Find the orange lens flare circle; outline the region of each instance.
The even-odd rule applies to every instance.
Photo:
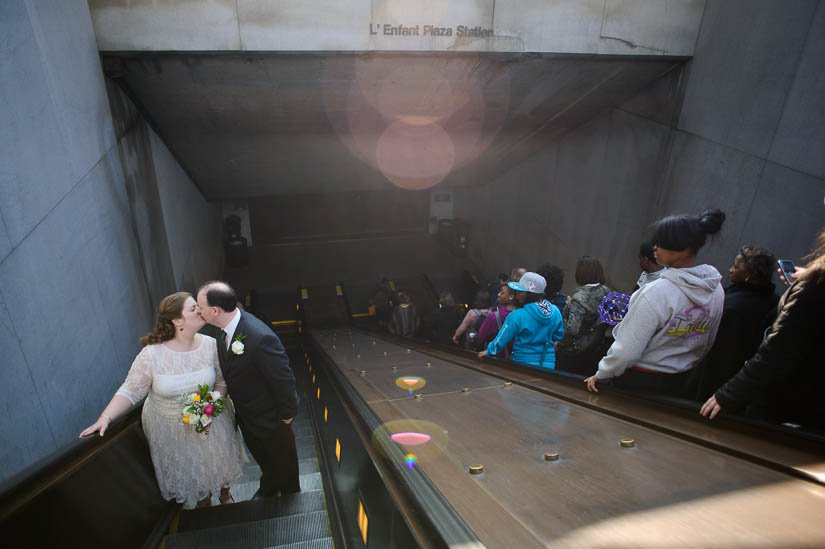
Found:
[[[422,388],[426,385],[426,381],[422,378],[414,376],[403,376],[395,379],[395,384],[401,389],[405,391],[414,391]]]

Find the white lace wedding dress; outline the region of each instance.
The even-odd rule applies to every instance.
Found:
[[[164,499],[182,502],[202,499],[210,493],[217,494],[222,487],[227,487],[242,475],[240,441],[230,406],[212,422],[207,435],[197,433],[193,425],[184,424],[181,420],[183,407],[180,403],[180,395],[196,392],[198,384],[226,388],[220,369],[215,338],[199,334],[200,343],[196,349],[186,352],[175,352],[163,344],[146,345],[134,360],[125,382],[116,393],[128,399],[134,404],[148,394],[142,413],[143,428],[148,440],[157,480]]]

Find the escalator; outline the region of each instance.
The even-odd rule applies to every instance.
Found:
[[[349,306],[340,284],[325,288],[308,288],[308,299],[300,300],[296,310],[306,316],[292,324],[288,351],[302,399],[293,426],[298,451],[301,493],[252,501],[261,471],[254,461],[247,462],[242,478],[231,487],[236,504],[219,506],[214,493],[212,507],[190,510],[161,498],[140,420],[141,404],[113,423],[105,437],[80,440],[0,485],[0,529],[5,545],[12,547],[46,547],[191,548],[204,546],[233,548],[422,547],[475,546],[477,538],[421,473],[399,468],[392,449],[376,449],[371,437],[378,420],[347,382],[332,372],[324,372],[310,339],[301,327],[304,322],[340,325],[350,319]]]
[[[320,470],[315,448],[315,440],[309,408],[305,400],[300,404],[293,426],[298,452],[301,492],[253,501],[249,500],[257,489],[261,472],[259,466],[252,461],[246,464],[243,477],[231,487],[236,504],[182,511],[177,522],[172,524],[165,540],[165,549],[201,548],[205,546],[283,548],[287,547],[319,549],[333,547]],[[217,504],[217,496],[213,494],[213,504]]]

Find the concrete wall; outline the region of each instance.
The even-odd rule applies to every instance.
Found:
[[[105,0],[89,0],[100,49],[104,51],[207,51],[243,50],[252,51],[483,51],[688,56],[692,53],[706,0],[422,0],[411,2],[392,0],[351,0],[343,2],[308,0],[177,0],[173,2]],[[483,30],[483,33],[462,33],[460,27]]]
[[[152,133],[126,102],[113,121],[88,8],[85,2],[36,2],[12,1],[0,3],[0,177],[0,376],[4,396],[0,401],[0,481],[73,440],[81,429],[94,420],[123,379],[138,348],[137,338],[151,328],[155,296],[174,291],[176,279],[168,272],[177,254],[169,254],[166,242],[152,225],[160,218],[154,209],[169,187],[191,186],[185,180],[167,177],[168,168],[154,169]],[[211,254],[209,274],[202,261],[192,272],[204,277],[218,274],[220,259]],[[163,219],[180,219],[192,206],[175,202],[172,211],[163,211]],[[198,234],[214,232],[206,220],[201,228],[187,230]],[[153,247],[167,248],[166,254],[152,252]],[[208,207],[195,204],[196,213]]]
[[[638,273],[636,258],[638,244],[647,236],[649,222],[672,213],[697,213],[706,207],[720,207],[729,216],[718,238],[700,252],[700,260],[715,265],[724,275],[740,245],[760,245],[799,263],[825,223],[825,155],[825,2],[815,0],[794,2],[712,0],[707,4],[694,58],[680,71],[673,71],[634,98],[556,140],[547,142],[543,150],[485,187],[456,190],[457,215],[472,222],[471,255],[489,277],[518,264],[533,268],[541,261],[553,261],[567,270],[566,291],[574,289],[572,274],[577,256],[591,254],[603,260],[613,287],[630,290]]]
[[[172,267],[175,288],[194,293],[202,282],[215,279],[221,271],[223,262],[222,239],[222,221],[220,205],[216,203],[208,203],[170,153],[165,144],[154,132],[150,132],[151,153],[154,163]]]
[[[683,105],[677,126],[673,131],[658,209],[661,213],[694,212],[711,205],[725,210],[729,216],[715,244],[704,251],[704,260],[726,270],[739,246],[746,244],[765,246],[781,257],[799,262],[809,250],[816,234],[825,224],[825,155],[825,32],[825,2],[810,0],[780,3],[769,0],[716,0],[709,2],[697,44],[695,59],[691,60]]]
[[[565,289],[570,292],[574,287],[573,274],[576,258],[585,254],[597,257],[603,262],[612,286],[626,290],[633,287],[639,262],[635,257],[640,235],[647,224],[656,198],[653,191],[662,162],[662,141],[667,138],[668,129],[655,122],[618,109],[614,110],[569,133],[558,142],[549,142],[544,150],[491,184],[478,188],[456,188],[456,216],[471,221],[470,248],[472,258],[491,281],[498,272],[509,272],[512,267],[521,266],[533,270],[545,262],[555,263],[566,271]]]

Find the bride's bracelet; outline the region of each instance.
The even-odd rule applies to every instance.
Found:
[[[101,413],[101,417],[106,418],[110,424],[112,422],[112,418],[104,413]]]

